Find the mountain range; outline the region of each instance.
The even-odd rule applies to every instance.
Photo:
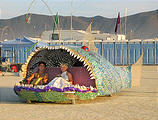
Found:
[[[31,37],[39,37],[42,32],[46,30],[52,30],[54,22],[53,24],[52,16],[36,14],[32,14],[30,24],[26,23],[25,18],[26,15],[23,15],[9,19],[0,19],[0,40],[9,39],[13,39],[24,36]],[[127,15],[126,30],[126,34],[128,39],[149,39],[158,37],[158,8],[157,10],[146,12],[144,12],[128,16]],[[77,16],[73,16],[73,20],[72,24],[74,30],[86,30],[87,27],[91,20],[92,17],[93,19],[92,30],[98,30],[102,32],[103,33],[109,33],[113,34],[117,18],[108,18],[100,16],[88,17]],[[59,16],[60,26],[61,29],[65,30],[69,30],[70,28],[70,22],[71,17],[69,16]],[[121,33],[125,35],[125,19],[123,16],[121,19]],[[119,27],[118,33],[120,33],[120,29]]]

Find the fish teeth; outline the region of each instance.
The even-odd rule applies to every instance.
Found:
[[[20,86],[20,83],[15,83],[14,87],[15,86]]]
[[[83,90],[87,90],[87,87],[83,86],[82,87]]]
[[[74,58],[76,58],[77,55],[74,54]]]
[[[90,90],[93,90],[94,89],[91,85],[90,88]]]
[[[84,67],[88,66],[86,65],[88,64],[84,64]]]
[[[36,49],[35,52],[39,51],[39,49]]]
[[[80,89],[81,88],[79,84],[77,84],[76,83],[75,88],[79,88]]]
[[[83,91],[84,87],[83,86],[80,87]]]
[[[39,86],[40,89],[44,89],[44,86]]]
[[[91,67],[87,66],[88,69]]]
[[[78,59],[81,57],[78,55],[77,58]]]
[[[33,52],[29,55],[32,56],[34,55],[34,52]]]
[[[90,74],[90,77],[93,77],[93,74]]]
[[[82,58],[79,59],[81,62],[84,61]]]
[[[88,71],[92,70],[90,69],[89,67]]]
[[[72,51],[72,56],[74,56],[74,53]]]
[[[90,79],[95,79],[95,77],[91,77]]]
[[[94,72],[91,71],[88,73],[92,74]]]
[[[27,57],[30,58],[31,58],[31,56]]]
[[[55,49],[59,49],[59,46],[56,46]]]
[[[79,84],[77,84],[73,87],[78,88],[79,86]]]
[[[72,52],[71,51],[69,52],[72,57]]]

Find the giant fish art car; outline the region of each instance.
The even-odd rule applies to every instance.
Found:
[[[69,67],[69,70],[72,74],[74,87],[59,88],[55,88],[50,86],[45,85],[39,86],[34,86],[26,84],[20,84],[20,83],[15,85],[14,88],[15,93],[21,98],[27,101],[48,102],[59,102],[68,101],[74,99],[84,100],[89,99],[93,99],[98,96],[110,95],[114,93],[118,92],[122,89],[126,88],[130,88],[132,86],[131,75],[131,66],[130,66],[126,68],[116,67],[114,66],[102,56],[90,50],[86,47],[62,46],[48,46],[50,47],[40,48],[36,49],[29,57],[26,63],[23,67],[23,72],[24,78],[28,78],[31,74],[37,70],[37,64],[39,61],[43,61],[47,63],[48,82],[50,82],[60,71],[60,63],[67,63]],[[67,95],[69,93],[73,93],[73,97],[71,97]]]

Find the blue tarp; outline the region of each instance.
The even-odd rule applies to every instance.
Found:
[[[13,61],[17,63],[25,63],[26,61],[26,60],[30,54],[30,53],[36,49],[36,47],[40,47],[47,46],[47,43],[40,42],[40,40],[29,52],[25,52],[34,45],[37,41],[31,39],[26,37],[22,37],[24,38],[22,39],[11,40],[5,41],[1,43],[0,44],[2,47],[1,57],[3,58],[5,57],[9,59],[11,63],[12,61],[13,63]]]
[[[143,60],[143,64],[158,64],[158,43],[156,42],[127,42],[123,44],[115,42],[111,43],[105,42],[96,42],[95,44],[98,49],[98,53],[103,56],[113,64],[118,65],[126,65],[135,63],[138,59],[143,51],[144,51]],[[29,39],[30,38],[24,37],[23,39],[19,39],[7,41],[0,43],[1,46],[2,44],[2,57],[8,57],[8,58],[12,63],[13,59],[13,51],[15,51],[16,55],[14,55],[16,60],[14,61],[17,63],[25,63],[30,53],[35,50],[36,47],[47,46],[47,43],[40,42],[32,49],[28,52],[26,54],[26,52],[31,46],[37,42],[37,41]],[[63,44],[66,45],[82,46],[82,43],[72,43],[70,44]],[[50,46],[55,45],[57,44],[50,44]]]
[[[0,42],[0,45],[3,45],[3,47],[5,46],[9,46],[18,45],[16,46],[23,45],[32,45],[36,43],[38,41],[30,39],[26,37],[23,37],[23,39],[10,40],[2,42],[1,44]],[[38,47],[43,46],[47,46],[47,44],[39,41],[37,45]]]

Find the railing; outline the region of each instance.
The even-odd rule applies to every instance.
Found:
[[[95,44],[98,49],[98,53],[104,57],[112,63],[112,64],[117,65],[127,65],[135,63],[140,56],[142,52],[143,51],[144,51],[143,60],[143,64],[158,64],[158,42],[156,41],[129,41],[131,42],[126,41],[122,42],[100,41],[95,41]],[[18,63],[23,63],[27,60],[26,59],[30,53],[27,54],[27,57],[25,53],[25,48],[17,48],[16,51],[17,51],[16,61]],[[65,45],[82,46],[82,42],[71,41],[63,42],[60,43],[56,41],[49,43],[50,46],[55,45]],[[12,55],[8,53],[8,55]],[[3,54],[2,57],[4,56]],[[3,49],[2,51],[4,51]]]

